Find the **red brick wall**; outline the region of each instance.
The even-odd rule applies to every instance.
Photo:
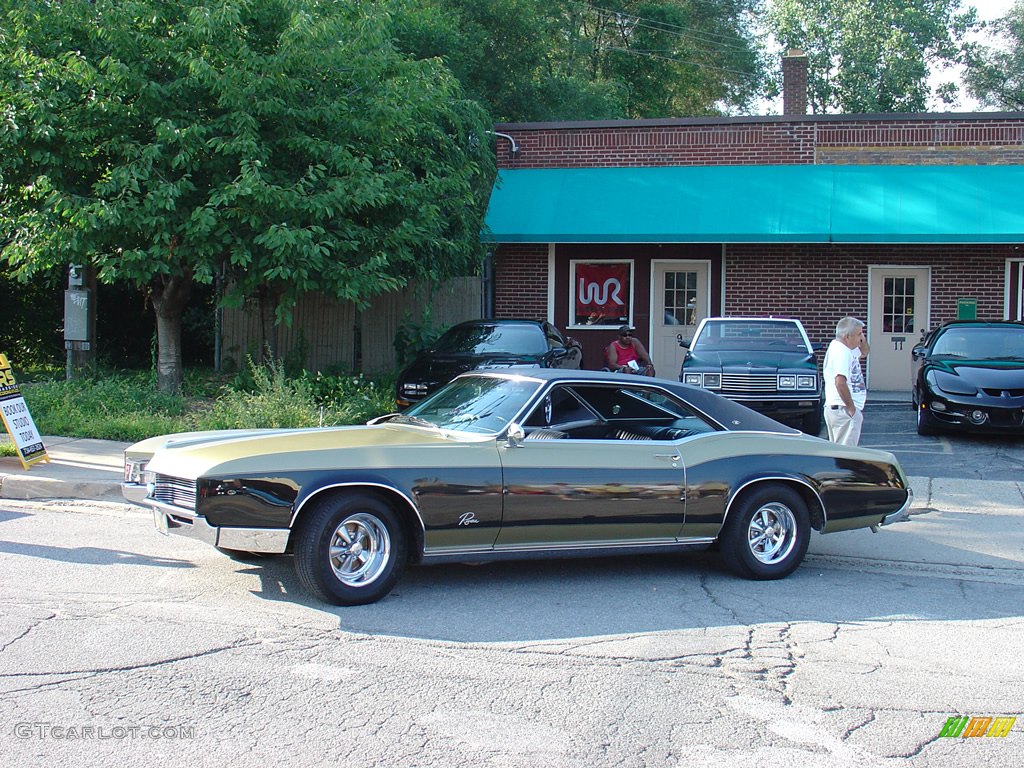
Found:
[[[868,266],[931,266],[931,291],[930,328],[957,317],[957,298],[970,297],[978,299],[977,313],[978,319],[1002,319],[1004,310],[1004,280],[1005,260],[1016,255],[1011,246],[910,246],[728,245],[725,259],[725,314],[756,316],[770,314],[801,318],[813,341],[826,342],[833,338],[836,320],[845,315],[868,319]]]
[[[548,245],[522,245],[506,244],[498,247],[494,260],[495,305],[494,318],[546,319],[548,310]]]
[[[624,121],[553,124],[504,124],[495,128],[514,137],[520,151],[513,154],[508,140],[497,141],[498,163],[502,168],[679,166],[683,165],[891,163],[1024,163],[1024,116],[980,114],[969,116],[919,115],[887,118],[865,117],[808,116],[799,118],[740,118]]]

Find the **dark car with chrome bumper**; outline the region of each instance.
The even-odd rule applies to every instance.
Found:
[[[682,344],[689,349],[681,365],[680,380],[684,383],[705,388],[812,435],[819,435],[822,425],[823,390],[816,357],[818,347],[812,344],[799,320],[782,318],[721,318],[702,319],[691,342]]]

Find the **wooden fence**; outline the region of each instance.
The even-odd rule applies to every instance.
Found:
[[[446,327],[458,322],[482,317],[482,282],[480,277],[455,278],[433,289],[423,285],[411,286],[401,291],[378,297],[362,312],[350,303],[340,303],[319,293],[308,294],[299,301],[293,312],[291,325],[280,325],[277,330],[278,356],[284,359],[296,350],[305,349],[304,364],[308,370],[315,371],[337,368],[371,374],[388,373],[397,367],[394,339],[403,322],[422,323],[426,306],[430,308],[431,326]],[[222,359],[225,365],[244,366],[246,354],[255,354],[263,344],[258,310],[252,309],[224,309],[222,324]]]

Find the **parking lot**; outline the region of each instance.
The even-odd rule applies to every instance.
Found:
[[[953,433],[932,437],[919,436],[916,432],[915,415],[909,401],[873,401],[869,398],[860,445],[867,447],[883,448],[896,454],[908,476],[918,476],[988,480],[1011,480],[1024,477],[1024,437]]]

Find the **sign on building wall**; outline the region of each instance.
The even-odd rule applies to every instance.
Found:
[[[972,320],[977,319],[977,298],[957,298],[957,320]]]
[[[632,262],[572,262],[570,264],[573,314],[571,326],[618,326],[630,321],[631,273]]]
[[[48,455],[13,374],[10,364],[5,354],[0,353],[0,412],[4,425],[14,442],[23,465],[27,469],[31,464],[41,461],[49,461]]]

